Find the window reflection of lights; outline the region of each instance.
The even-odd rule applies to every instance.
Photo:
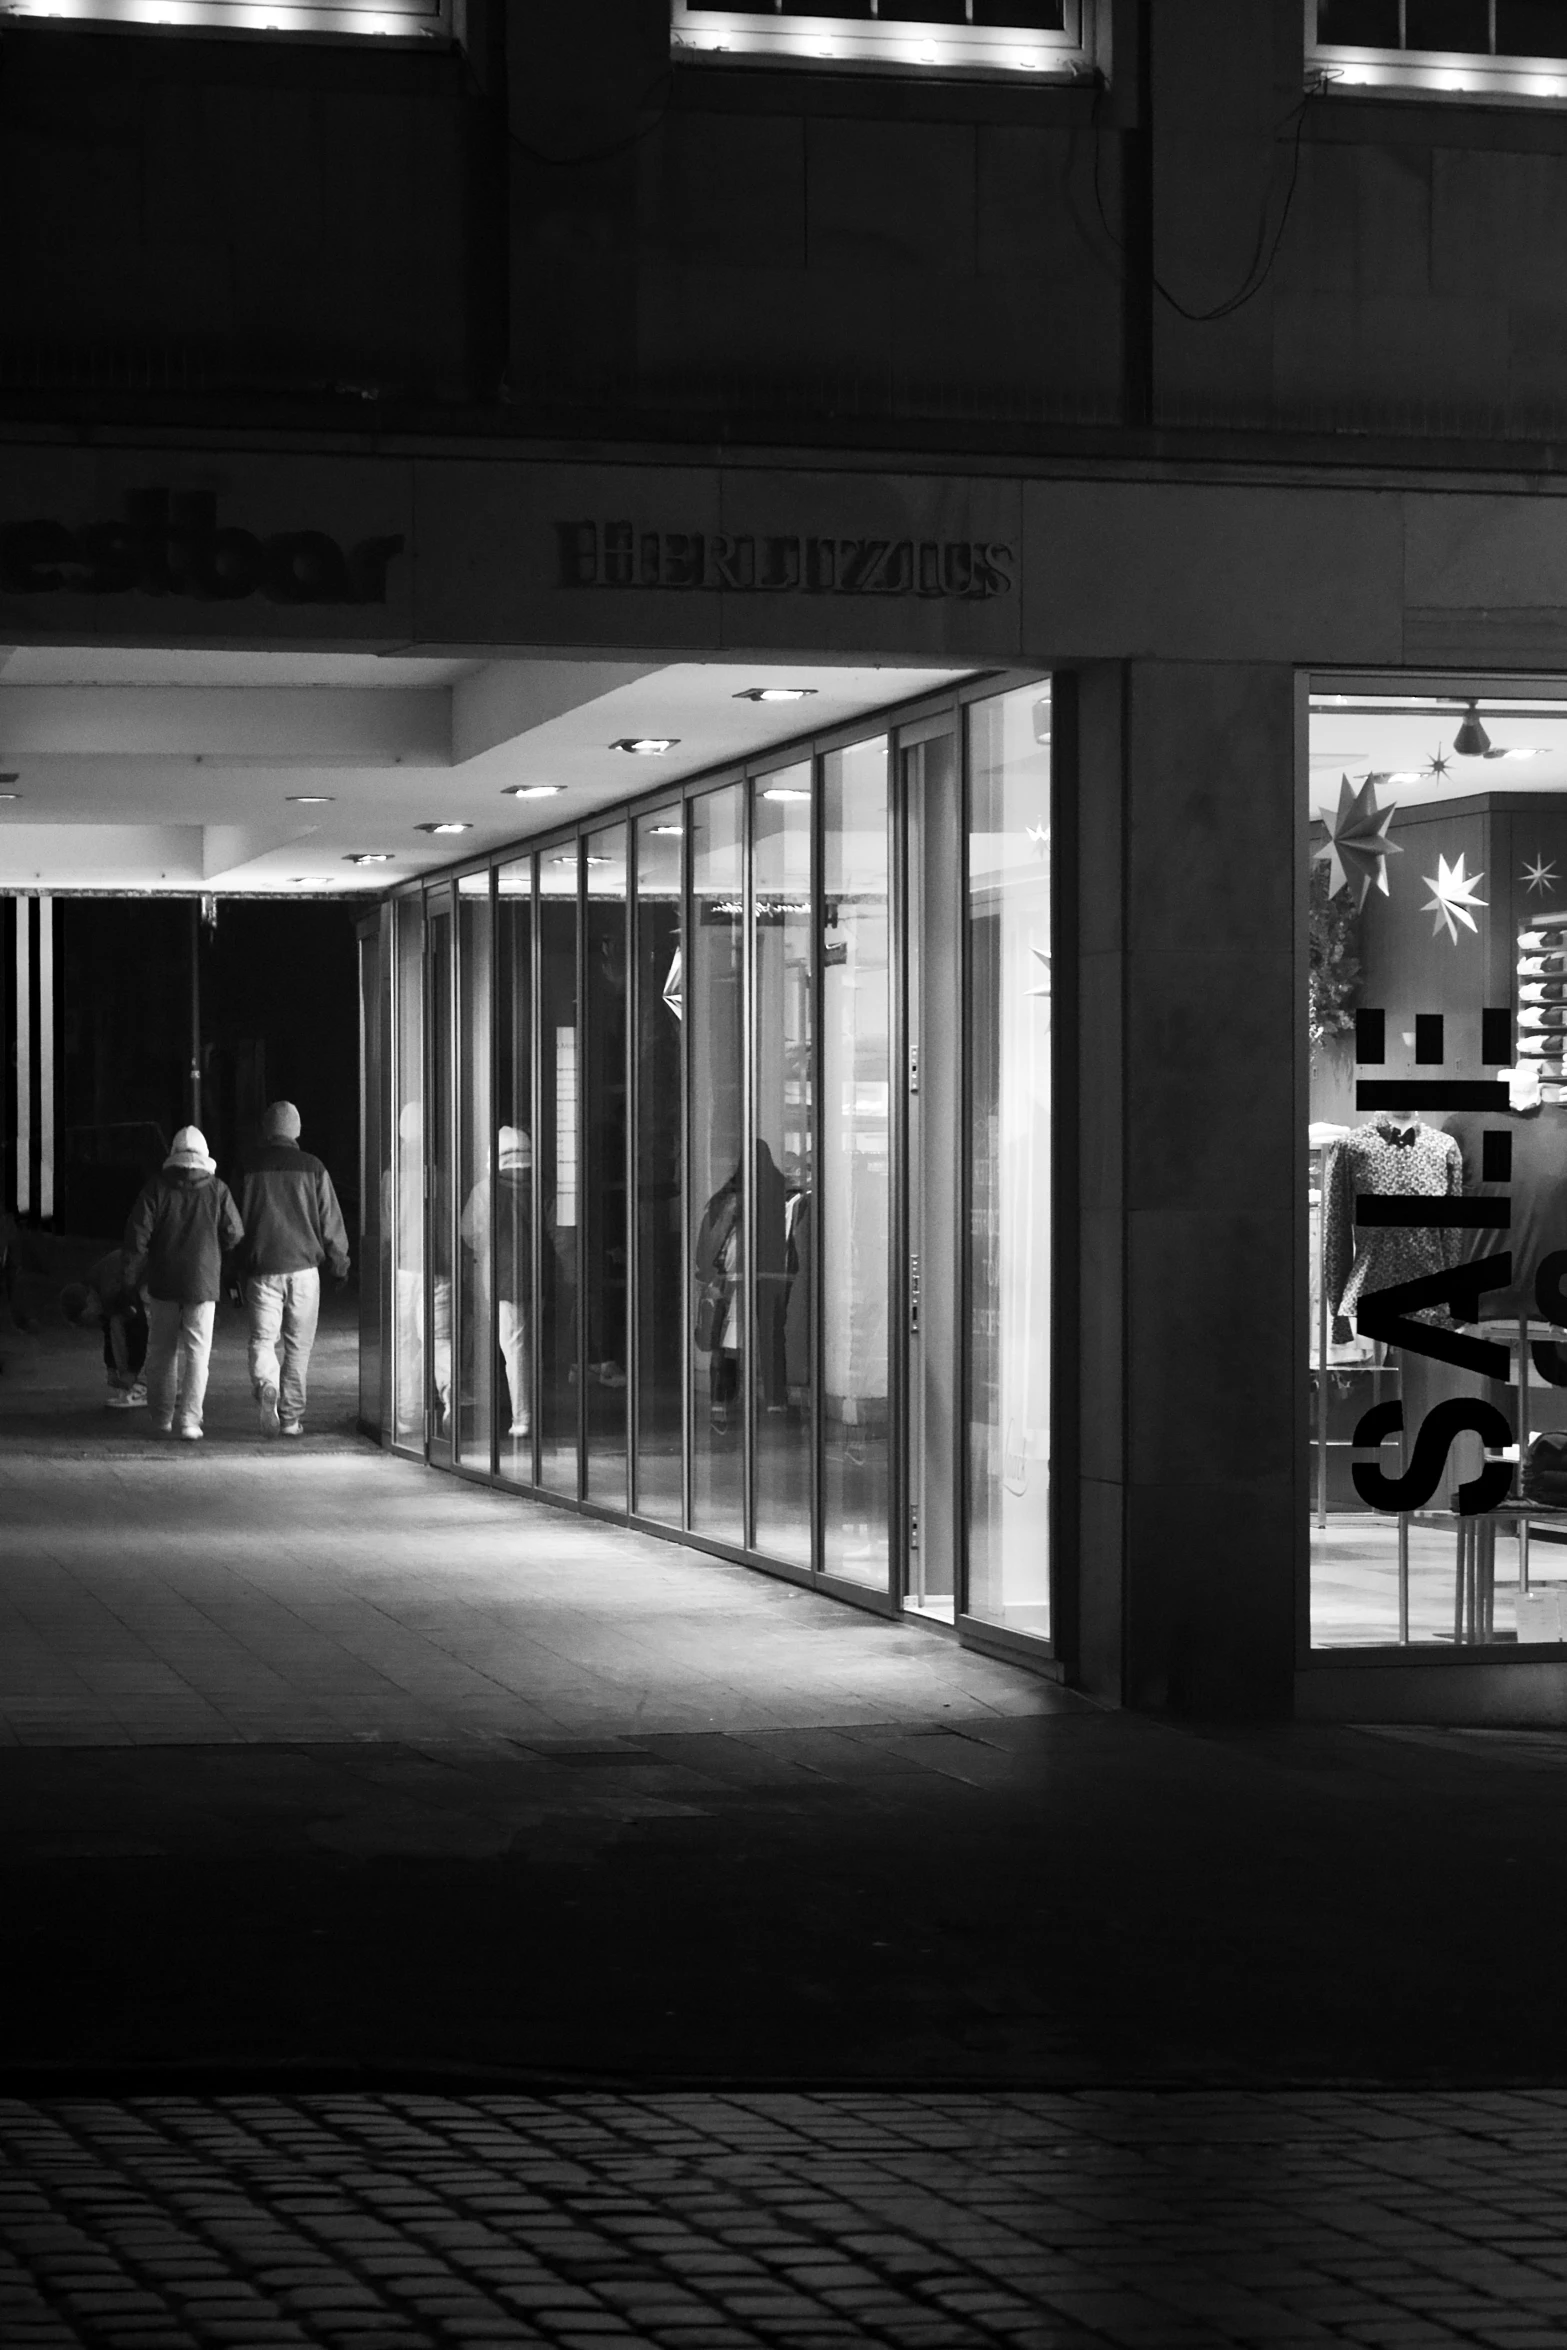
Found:
[[[651,827],[652,833],[659,836],[668,837],[682,837],[684,828],[680,823],[672,824],[658,824]]]
[[[766,787],[762,794],[764,799],[774,802],[809,802],[812,796],[809,788],[786,786]]]

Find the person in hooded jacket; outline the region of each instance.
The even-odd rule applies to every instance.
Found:
[[[144,1374],[153,1429],[190,1440],[200,1440],[217,1298],[221,1293],[224,1256],[238,1248],[245,1230],[228,1189],[218,1178],[201,1129],[189,1125],[178,1132],[162,1169],[146,1183],[131,1212],[125,1231],[125,1279],[145,1295],[150,1330]]]
[[[249,1366],[263,1436],[303,1437],[309,1359],[318,1325],[323,1264],[337,1283],[347,1279],[350,1263],[347,1235],[332,1180],[321,1160],[300,1148],[301,1118],[291,1101],[270,1103],[261,1117],[261,1145],[246,1156],[239,1180],[245,1231],[245,1293],[250,1327]]]
[[[505,1370],[510,1408],[509,1437],[518,1441],[531,1435],[531,1139],[525,1129],[502,1125],[497,1136],[498,1163],[494,1185],[494,1252],[493,1287],[498,1302],[497,1335]],[[487,1173],[472,1188],[460,1219],[460,1234],[470,1259],[478,1330],[485,1331],[492,1284],[489,1262],[492,1181]]]

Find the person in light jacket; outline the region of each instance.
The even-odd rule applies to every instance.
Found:
[[[146,1183],[127,1221],[124,1247],[126,1283],[141,1290],[147,1302],[149,1337],[144,1373],[152,1428],[190,1440],[201,1439],[216,1303],[221,1292],[224,1255],[238,1248],[245,1231],[229,1190],[219,1179],[202,1130],[188,1125],[178,1132],[162,1169]]]

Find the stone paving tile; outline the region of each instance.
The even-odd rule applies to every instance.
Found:
[[[0,2101],[0,2341],[10,2350],[441,2350],[455,2344],[635,2345],[637,2350],[980,2350],[999,2343],[1043,2350],[1301,2350],[1339,2343],[1391,2350],[1458,2344],[1525,2350],[1561,2342],[1567,2317],[1567,2092],[1512,2098],[1362,2094],[686,2094],[641,2097],[368,2095],[12,2099]]]

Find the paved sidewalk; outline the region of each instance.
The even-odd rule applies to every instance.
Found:
[[[1567,2329],[1567,2096],[743,2096],[716,2094],[630,2098],[248,2097],[0,2102],[0,2335],[9,2350],[228,2350],[421,2350],[480,2343],[658,2350],[988,2350],[1191,2350],[1484,2345],[1490,2350],[1554,2350]]]

